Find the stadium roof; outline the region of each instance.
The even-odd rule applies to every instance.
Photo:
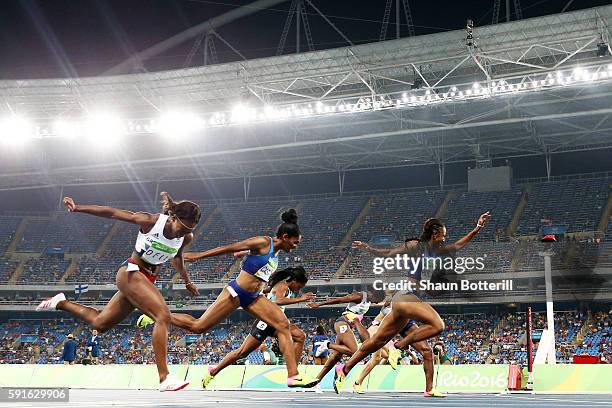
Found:
[[[356,169],[436,164],[441,168],[447,163],[538,155],[549,156],[557,153],[612,148],[611,121],[612,64],[609,55],[609,45],[612,5],[476,28],[471,39],[461,30],[321,51],[180,70],[92,78],[0,81],[0,90],[4,103],[0,114],[15,113],[26,116],[43,128],[57,119],[78,117],[101,107],[111,107],[133,122],[148,121],[167,109],[187,109],[201,115],[230,111],[237,102],[288,109],[320,102],[335,110],[281,120],[210,127],[193,139],[169,145],[145,132],[126,136],[121,148],[109,153],[83,154],[84,142],[44,137],[28,149],[30,161],[13,154],[4,158],[0,187],[30,184],[67,183],[78,180],[84,182],[138,178],[155,180],[165,177],[234,177],[356,170]],[[476,81],[488,93],[466,97]],[[596,56],[602,41],[608,47],[607,57]],[[340,112],[340,106],[362,106],[349,112]],[[588,78],[578,79],[576,67],[588,73]],[[462,98],[448,95],[461,92]]]

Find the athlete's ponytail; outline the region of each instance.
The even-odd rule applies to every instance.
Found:
[[[298,217],[297,213],[295,209],[291,209],[282,213],[281,218],[283,223],[278,226],[276,234],[277,238],[282,238],[285,233],[290,237],[299,237],[301,234],[299,227],[297,224]]]
[[[161,211],[163,214],[177,217],[181,220],[196,224],[199,222],[201,215],[201,209],[197,204],[191,201],[183,200],[176,202],[173,200],[169,193],[165,192],[161,192],[160,195],[162,198],[162,206]]]
[[[173,211],[176,205],[174,201],[168,192],[161,192],[160,195],[162,198],[162,213],[166,215],[170,215]]]
[[[438,219],[434,218],[430,218],[424,224],[422,233],[420,239],[421,241],[428,242],[432,237],[434,233],[443,229],[445,225]]]
[[[295,280],[299,283],[307,284],[308,280],[308,275],[306,271],[301,265],[297,267],[291,267],[280,270],[275,271],[270,277],[268,283],[268,288],[272,288],[278,283],[282,281],[287,281],[287,282]]]

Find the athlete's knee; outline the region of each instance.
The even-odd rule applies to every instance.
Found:
[[[102,321],[98,321],[97,319],[93,321],[91,325],[93,329],[97,330],[100,334],[105,332],[109,330],[113,327],[109,322]]]
[[[273,327],[279,332],[285,334],[291,334],[291,330],[289,320],[285,317],[286,318],[282,319],[275,323]]]
[[[153,319],[154,319],[156,324],[169,325],[171,324],[171,315],[170,311],[166,308],[165,308],[154,313]]]
[[[302,330],[298,328],[294,328],[292,331],[293,342],[297,342],[301,343],[305,342],[306,338],[306,335],[303,330]]]
[[[375,363],[372,363],[377,365],[380,364],[383,359],[381,355],[377,353],[378,354],[373,355],[372,360]]]

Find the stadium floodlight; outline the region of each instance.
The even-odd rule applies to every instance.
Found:
[[[11,115],[0,120],[0,143],[4,146],[21,146],[34,137],[34,129],[31,123],[24,117],[17,115]]]
[[[256,120],[257,114],[256,110],[247,105],[243,104],[238,104],[232,109],[231,116],[231,121],[234,123],[247,123]]]
[[[89,115],[85,120],[83,126],[83,131],[88,141],[89,142],[101,148],[110,148],[119,142],[121,138],[126,132],[126,128],[124,123],[118,115],[111,112],[96,112]]]
[[[156,127],[155,131],[163,137],[169,137],[173,138],[180,137],[184,137],[192,135],[204,128],[204,124],[203,120],[193,113],[181,111],[170,111],[162,114],[156,123]]]
[[[67,138],[74,138],[78,136],[82,131],[80,124],[76,121],[70,121],[63,119],[56,119],[53,124],[52,129],[53,134]]]

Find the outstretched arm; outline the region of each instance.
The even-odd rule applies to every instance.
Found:
[[[371,254],[381,257],[388,257],[400,254],[407,253],[416,245],[416,241],[411,241],[407,242],[403,245],[396,247],[385,249],[380,249],[371,247],[370,245],[364,242],[360,241],[354,241],[351,248],[368,251]]]
[[[191,281],[184,263],[183,254],[184,249],[192,242],[193,238],[193,234],[189,232],[184,238],[183,243],[181,247],[171,262],[174,268],[180,275],[186,286],[186,288],[192,296],[199,296],[199,291],[195,284]]]
[[[139,225],[143,231],[147,231],[151,229],[157,220],[157,215],[141,212],[136,213],[129,211],[106,206],[92,205],[77,205],[71,197],[64,197],[63,203],[70,212],[76,212],[85,213],[106,218],[114,219]]]
[[[362,298],[362,292],[354,292],[350,294],[345,296],[332,298],[319,302],[308,303],[307,306],[311,308],[317,308],[324,305],[340,304],[353,302],[357,303],[361,302]]]
[[[466,235],[454,243],[444,246],[436,250],[437,253],[447,253],[454,252],[466,246],[478,233],[484,226],[490,217],[490,213],[487,211],[480,216],[478,221],[476,227]]]
[[[295,304],[311,300],[317,296],[313,293],[306,293],[299,297],[293,298],[287,298],[289,291],[288,285],[284,282],[280,282],[273,287],[271,291],[275,296],[275,303],[280,306],[287,305]]]
[[[227,254],[232,254],[248,250],[251,253],[255,253],[259,254],[260,250],[270,244],[268,237],[260,236],[258,237],[253,237],[239,242],[218,247],[206,251],[193,253],[191,252],[184,254],[183,258],[185,262],[193,262],[205,258]]]

